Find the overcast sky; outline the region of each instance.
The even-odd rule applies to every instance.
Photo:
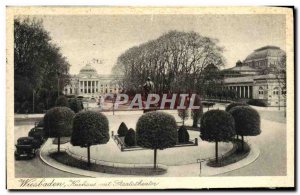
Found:
[[[275,45],[285,50],[285,15],[184,15],[141,15],[137,16],[131,15],[112,15],[108,16],[42,16],[44,27],[49,31],[53,41],[60,47],[63,54],[68,60],[71,65],[70,74],[78,74],[79,70],[88,62],[95,58],[104,60],[102,64],[93,64],[99,74],[110,74],[112,66],[116,63],[117,57],[127,49],[138,44],[157,38],[161,35],[171,30],[188,31],[194,31],[204,36],[208,36],[219,40],[219,45],[225,48],[224,56],[227,62],[225,67],[230,67],[234,66],[237,60],[244,60],[253,50],[266,45]]]

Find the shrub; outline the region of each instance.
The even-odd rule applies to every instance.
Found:
[[[45,109],[45,107],[44,103],[40,102],[37,106],[36,111],[39,113],[43,113]]]
[[[72,132],[73,119],[75,115],[75,113],[70,109],[66,107],[54,107],[47,111],[44,117],[44,128],[45,136],[47,137],[54,138],[58,138],[58,153],[60,150],[60,138],[63,137],[67,137],[71,136]]]
[[[155,111],[153,112],[149,112],[142,115],[138,120],[136,127],[136,135],[137,145],[154,150],[154,169],[156,169],[156,161],[157,149],[163,149],[171,147],[175,145],[178,139],[177,134],[177,127],[175,119],[172,115],[162,112]]]
[[[267,105],[265,101],[260,99],[250,99],[247,103],[247,104],[255,106],[266,107],[267,107]]]
[[[181,126],[178,131],[178,142],[181,143],[188,143],[189,141],[189,134],[186,127],[185,126]]]
[[[136,135],[135,131],[131,128],[130,128],[127,133],[124,139],[124,141],[127,146],[135,146],[136,144]]]
[[[128,131],[128,129],[125,123],[123,122],[122,122],[119,127],[117,132],[119,136],[119,137],[123,137],[126,136],[126,135]]]
[[[68,103],[70,108],[71,109],[76,113],[77,113],[83,109],[83,105],[82,101],[76,98],[71,98]]]
[[[184,121],[189,118],[189,114],[188,109],[179,109],[178,112],[178,116],[182,119],[182,123],[184,126]]]
[[[216,143],[216,147],[215,151],[216,155],[216,162],[218,162],[218,142],[229,142],[235,134],[235,125],[234,118],[228,112],[221,110],[210,110],[212,111],[208,111],[202,116],[201,120],[200,131],[200,138],[203,140],[210,142],[214,142]]]
[[[261,133],[260,124],[260,117],[258,112],[254,109],[250,107],[239,106],[235,106],[237,107],[232,108],[229,112],[233,117],[235,121],[235,128],[237,135],[241,135],[242,137],[242,143],[244,143],[243,135],[244,136],[255,136],[260,134]],[[244,144],[242,144],[242,149],[244,149]]]
[[[60,106],[69,107],[68,100],[66,96],[62,95],[63,96],[59,96],[56,100],[55,104],[56,106]]]
[[[234,102],[236,103],[232,103],[227,106],[225,110],[226,111],[228,112],[229,110],[237,106],[248,106],[248,105],[244,103]]]
[[[27,101],[26,101],[22,103],[21,108],[21,112],[24,113],[29,113],[31,109],[30,107],[30,103]]]
[[[195,98],[194,105],[196,106],[200,106],[200,108],[198,109],[193,109],[192,108],[191,113],[193,120],[193,127],[197,128],[201,117],[202,117],[203,113],[203,106],[201,102],[201,99],[199,95],[198,94]]]
[[[87,148],[88,158],[88,165],[90,165],[90,146],[95,145],[102,144],[106,144],[109,140],[109,124],[108,120],[106,116],[99,112],[91,111],[83,111],[78,113],[77,113],[74,119],[73,126],[73,132],[71,138],[71,144],[74,146],[86,147]]]

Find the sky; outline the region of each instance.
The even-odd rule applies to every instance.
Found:
[[[285,50],[285,15],[247,15],[242,15],[141,15],[137,16],[133,15],[94,15],[78,16],[74,15],[70,16],[48,16],[34,17],[43,19],[44,28],[49,32],[53,42],[58,45],[61,49],[62,54],[66,57],[71,66],[70,71],[71,74],[78,74],[80,70],[86,63],[90,62],[96,69],[99,74],[110,74],[113,66],[116,62],[119,55],[120,55],[129,48],[154,39],[171,30],[186,31],[194,31],[203,36],[207,36],[219,40],[219,46],[225,47],[224,55],[226,62],[225,68],[233,67],[238,60],[244,60],[254,50],[263,46],[270,45],[277,46]],[[92,59],[101,59],[102,63],[93,63]]]

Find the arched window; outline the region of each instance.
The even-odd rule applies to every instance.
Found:
[[[259,87],[259,95],[263,95],[264,93],[263,87]]]
[[[274,87],[273,91],[273,95],[279,95],[279,91],[278,87]]]

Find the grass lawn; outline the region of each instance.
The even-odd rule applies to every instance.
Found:
[[[99,165],[100,164],[91,163],[89,167],[86,161],[79,160],[69,155],[69,154],[65,152],[61,152],[57,153],[58,152],[50,154],[50,158],[51,157],[57,161],[68,166],[70,166],[86,170],[98,172],[115,174],[126,175],[148,175],[146,176],[153,175],[160,175],[166,173],[166,169],[159,168],[155,169],[151,167],[147,167],[143,168],[143,167],[128,168]]]

